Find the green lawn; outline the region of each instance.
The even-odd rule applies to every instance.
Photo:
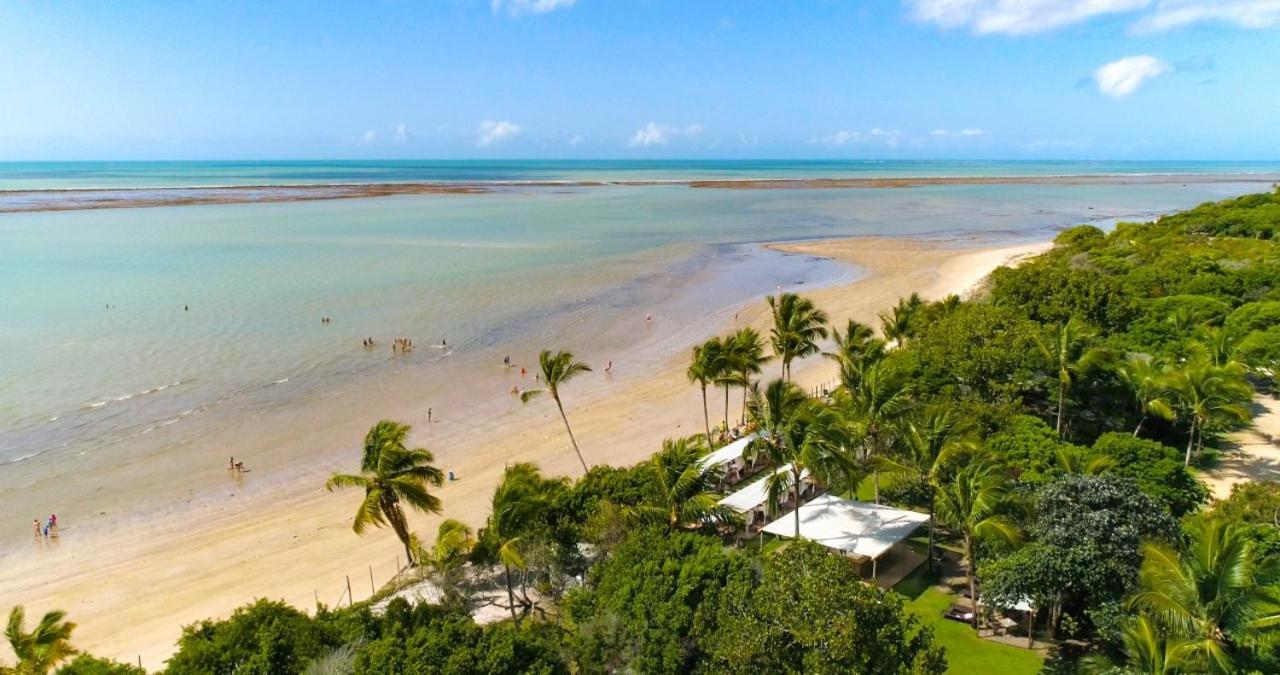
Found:
[[[953,602],[953,596],[934,588],[926,578],[927,570],[922,567],[899,584],[894,590],[907,597],[906,608],[917,615],[925,624],[932,626],[937,641],[946,648],[949,672],[958,674],[997,675],[1035,674],[1041,671],[1044,654],[981,639],[965,624],[945,619],[942,615]]]

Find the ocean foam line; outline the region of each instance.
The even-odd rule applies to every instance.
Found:
[[[160,392],[183,384],[184,380],[177,380],[170,383],[142,390],[136,394],[125,394],[109,398],[86,404],[85,408],[92,409],[99,408],[112,403],[128,401],[134,398]],[[53,421],[58,418],[55,416],[49,421]]]

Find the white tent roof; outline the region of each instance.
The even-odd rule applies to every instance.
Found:
[[[725,464],[735,459],[741,458],[747,446],[756,434],[752,434],[732,442],[714,451],[703,457],[700,461],[700,467],[707,468]]]
[[[879,557],[894,544],[905,539],[929,518],[925,514],[864,502],[845,500],[825,493],[800,508],[800,534],[804,538],[837,550],[874,559]],[[795,530],[795,512],[789,512],[780,518],[764,527],[763,531],[783,537],[793,537]]]
[[[720,500],[718,504],[730,507],[738,513],[744,513],[765,503],[768,499],[767,478],[761,478]],[[788,464],[774,471],[775,474],[791,471],[793,465]],[[801,472],[802,478],[808,477],[809,473],[807,469]]]

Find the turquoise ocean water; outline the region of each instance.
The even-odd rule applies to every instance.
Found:
[[[212,432],[212,420],[285,409],[293,402],[397,369],[427,373],[469,355],[576,342],[591,350],[610,350],[627,341],[600,329],[618,317],[663,306],[684,279],[704,285],[680,307],[692,317],[760,297],[779,285],[828,283],[849,272],[832,264],[761,252],[755,242],[869,234],[895,235],[979,233],[1010,240],[1050,236],[1054,229],[1082,222],[1140,218],[1266,187],[1227,174],[1280,172],[1280,166],[1255,164],[915,162],[290,162],[252,163],[169,163],[0,164],[0,189],[476,180],[677,180],[706,177],[799,177],[1136,173],[1223,173],[1222,182],[1137,185],[956,185],[904,189],[722,190],[669,185],[540,188],[492,194],[404,196],[367,199],[0,214],[0,489],[9,505],[30,503],[41,477],[82,469],[98,455],[118,464],[140,449]],[[385,346],[396,336],[411,336],[420,347],[409,359],[391,360]],[[361,339],[377,338],[380,348],[365,351]]]
[[[351,160],[345,161],[63,162],[0,162],[0,190],[97,188],[195,187],[249,185],[298,185],[397,182],[590,181],[667,181],[702,179],[788,178],[838,178],[1062,175],[1102,174],[1133,175],[1219,173],[1274,173],[1280,170],[1280,162],[1002,161],[959,160],[951,161],[923,160],[585,160],[579,161],[533,160],[484,161],[480,160],[408,160],[396,161]]]

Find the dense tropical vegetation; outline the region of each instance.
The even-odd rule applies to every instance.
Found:
[[[1046,666],[1054,672],[1171,673],[1280,672],[1280,484],[1249,482],[1214,504],[1196,470],[1217,461],[1226,434],[1250,422],[1254,397],[1272,392],[1280,367],[1280,195],[1278,191],[1203,206],[1146,224],[1120,224],[1110,234],[1088,225],[1062,231],[1053,250],[1017,267],[999,269],[975,300],[906,298],[881,316],[879,331],[853,321],[836,328],[810,299],[785,292],[768,299],[773,324],[766,337],[748,328],[694,347],[687,377],[702,390],[703,433],[669,441],[651,458],[632,467],[588,466],[577,480],[544,475],[530,463],[507,466],[481,529],[446,520],[428,547],[409,530],[404,507],[438,513],[441,504],[427,489],[441,480],[430,453],[406,447],[407,426],[382,421],[366,437],[359,475],[334,475],[329,486],[364,489],[353,527],[389,525],[405,545],[413,578],[429,580],[440,591],[438,602],[318,608],[314,616],[263,599],[225,619],[188,625],[168,666],[175,673],[418,672],[425,673],[696,672],[937,673],[950,663],[1002,672],[1013,663],[973,658],[989,644],[976,636],[994,612],[1030,608],[1027,641],[1057,644]],[[740,518],[719,504],[723,471],[700,460],[737,427],[756,433],[746,450],[747,465],[791,469],[763,473],[771,515],[785,518],[807,480],[834,494],[915,509],[931,517],[920,547],[930,562],[892,592],[861,580],[853,563],[799,537],[744,547],[731,543]],[[132,667],[74,654],[72,625],[53,612],[29,632],[18,610],[5,633],[19,658],[18,672],[127,673]],[[542,356],[542,378],[576,449],[558,387],[588,368],[567,352]],[[939,610],[960,597],[942,588],[941,565],[950,567],[978,606],[966,625],[937,626]],[[838,369],[839,387],[818,397],[805,394],[803,361],[825,348]],[[723,389],[725,410],[713,429],[709,390]],[[479,626],[471,615],[483,607],[497,607],[503,619]],[[737,426],[728,407],[735,387],[744,399]]]

